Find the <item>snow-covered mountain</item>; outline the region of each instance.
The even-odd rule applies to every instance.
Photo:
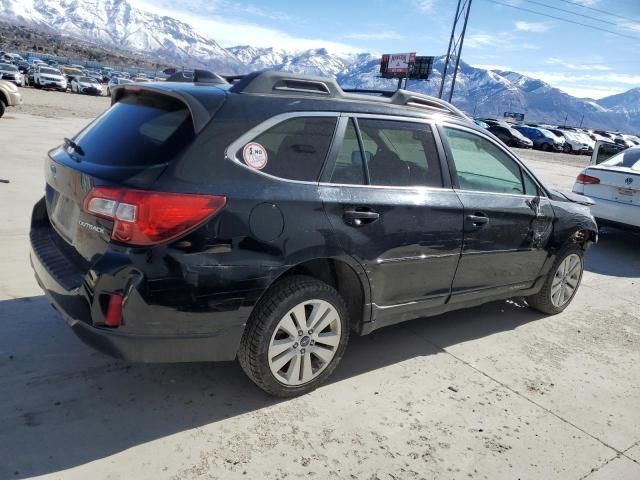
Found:
[[[181,63],[186,61],[200,65],[228,69],[234,71],[242,66],[236,57],[213,40],[200,34],[190,25],[170,17],[157,15],[134,7],[126,0],[0,0],[0,19],[23,24],[56,32],[66,36],[75,37],[101,45],[133,50],[159,56],[163,59]]]
[[[213,69],[219,73],[242,73],[262,69],[272,69],[335,77],[343,87],[378,89],[394,89],[397,82],[378,78],[379,56],[368,54],[345,54],[321,48],[302,51],[290,51],[252,46],[222,47],[213,39],[199,32],[190,25],[172,18],[151,13],[134,7],[126,0],[0,0],[0,20],[22,24],[90,42],[102,46],[147,53],[165,63]],[[509,71],[480,69],[461,62],[453,102],[462,109],[477,116],[501,116],[505,111],[522,112],[527,120],[569,124],[618,129],[637,132],[640,128],[640,88],[599,100],[578,99],[540,80]],[[407,88],[433,95],[437,94],[440,85],[443,57],[437,57],[432,76],[428,82],[410,81]]]

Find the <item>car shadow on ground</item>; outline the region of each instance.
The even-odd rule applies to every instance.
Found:
[[[590,272],[598,274],[617,277],[636,278],[640,278],[640,232],[606,227],[599,232],[599,240],[597,244],[587,251],[585,265],[585,269]]]
[[[24,478],[69,469],[163,437],[253,412],[287,400],[269,397],[251,383],[236,363],[220,364],[201,363],[164,365],[131,365],[111,359],[84,346],[51,308],[43,296],[0,301],[0,315],[3,331],[0,340],[0,478]],[[379,330],[366,337],[352,337],[345,357],[329,383],[340,382],[412,358],[440,353],[447,346],[514,329],[544,316],[519,303],[508,301],[491,303],[483,306],[430,318],[417,320]],[[321,389],[309,395],[323,395]]]

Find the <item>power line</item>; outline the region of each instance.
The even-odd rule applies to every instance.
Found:
[[[606,14],[615,17],[620,18],[625,20],[629,20],[629,17],[627,17],[613,13],[603,10],[588,6],[574,1],[568,0],[559,0],[559,1],[572,5],[580,7],[600,13]]]
[[[585,18],[591,20],[600,22],[616,26],[618,26],[618,23],[606,20],[601,19],[588,15],[581,14],[570,10],[552,6],[533,0],[528,0],[528,2],[534,4],[547,8],[574,15]]]
[[[537,15],[562,21],[573,24],[578,25],[608,33],[622,37],[634,40],[640,40],[640,37],[632,36],[609,30],[592,25],[587,24],[564,18],[551,15],[543,13],[533,10],[497,1],[498,0],[484,0],[486,1],[503,6],[505,6]]]

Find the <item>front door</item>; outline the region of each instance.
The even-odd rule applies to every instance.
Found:
[[[548,199],[544,196],[533,178],[513,157],[491,140],[472,131],[459,128],[442,127],[443,136],[446,140],[456,191],[464,207],[464,243],[461,259],[452,287],[452,302],[469,300],[507,291],[527,288],[537,279],[547,255],[545,248],[552,229],[553,210]]]
[[[335,160],[320,186],[320,192],[326,212],[342,249],[363,265],[370,279],[375,319],[385,324],[403,320],[407,308],[414,310],[444,303],[449,295],[462,244],[462,206],[455,192],[443,183],[441,162],[430,125],[426,123],[361,118],[357,120],[343,118],[343,141],[335,147]]]

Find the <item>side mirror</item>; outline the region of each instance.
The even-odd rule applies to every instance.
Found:
[[[597,141],[594,148],[591,160],[591,165],[597,165],[602,163],[617,153],[628,148],[625,146],[619,145],[615,143],[603,141]]]

